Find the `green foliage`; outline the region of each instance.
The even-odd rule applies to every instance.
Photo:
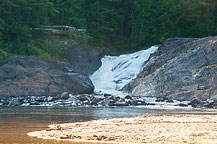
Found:
[[[28,55],[29,53],[29,49],[27,45],[31,40],[31,30],[29,28],[25,27],[21,27],[15,24],[11,24],[13,25],[4,28],[3,33],[3,49],[8,52],[15,54],[24,55]]]
[[[90,38],[90,36],[84,31],[85,32],[80,32],[78,33],[72,31],[72,29],[69,33],[68,38],[73,40],[77,42],[81,45],[87,44]]]
[[[32,28],[38,28],[49,25],[67,25],[78,28],[86,29],[86,32],[77,33],[71,32],[68,37],[68,38],[76,41],[81,44],[90,43],[99,46],[110,47],[114,47],[121,51],[125,51],[132,49],[158,44],[164,42],[167,38],[176,37],[201,37],[213,35],[216,35],[217,29],[217,22],[216,18],[217,12],[217,2],[213,0],[37,0],[0,0],[0,48],[12,54],[27,55],[32,55],[44,58],[50,58],[60,60],[61,50],[63,48],[63,44],[54,40],[50,41],[42,35],[38,35],[32,31]]]
[[[2,64],[5,59],[9,58],[9,57],[4,51],[0,50],[0,66]]]
[[[85,24],[86,20],[83,12],[85,11],[84,8],[84,0],[67,0],[69,1],[63,0],[57,0],[53,3],[58,13],[52,17],[51,18],[52,23],[56,25],[68,25],[73,26],[79,28],[85,28]]]
[[[32,55],[38,57],[42,59],[51,59],[59,61],[63,60],[61,58],[64,47],[65,48],[63,43],[61,43],[62,40],[57,37],[52,37],[52,36],[45,38],[47,37],[43,37],[39,36],[41,37],[35,38],[34,42],[33,47],[31,47],[30,51],[30,55]]]
[[[2,25],[0,23],[0,49],[2,49],[2,45],[3,35],[2,33],[3,29]]]

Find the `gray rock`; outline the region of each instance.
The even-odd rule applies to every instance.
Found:
[[[118,102],[120,101],[116,102],[112,105],[117,106],[128,106],[130,105],[126,102]]]
[[[159,51],[153,55],[154,57],[152,61],[148,63],[141,73],[138,75],[136,79],[122,89],[126,91],[131,92],[132,96],[151,96],[158,97],[165,96],[170,99],[178,100],[183,101],[191,101],[196,98],[200,101],[205,101],[208,99],[212,99],[216,102],[217,84],[217,59],[216,61],[217,53],[217,37],[206,37],[208,38],[194,39],[189,39],[181,38],[169,39],[163,44],[159,47]],[[199,106],[194,103],[193,106]]]
[[[136,105],[146,105],[148,104],[144,101],[140,100],[136,100]]]
[[[158,98],[154,101],[157,102],[164,102],[170,99],[166,98],[167,97],[156,97]]]
[[[101,56],[100,52],[95,49],[91,47],[82,45],[75,44],[71,46],[70,46],[64,51],[63,58],[67,59],[69,63],[73,66],[73,70],[77,70],[75,71],[78,72],[88,76],[89,75],[93,74],[101,65]]]
[[[88,96],[89,95],[77,95],[76,98],[80,101],[89,101]]]
[[[55,100],[55,98],[50,96],[48,96],[47,99],[48,102],[51,102]]]
[[[21,96],[55,96],[60,95],[64,92],[75,94],[92,93],[94,89],[94,87],[91,81],[88,77],[81,74],[67,71],[70,66],[69,64],[47,60],[42,60],[32,57],[19,57],[11,59],[4,62],[0,69],[0,96],[12,96],[16,97]]]
[[[102,48],[98,49],[87,45],[80,45],[75,43],[75,44],[68,46],[64,51],[63,58],[67,60],[72,66],[72,71],[84,74],[84,75],[88,76],[94,73],[101,65],[101,58],[105,55],[119,55],[118,51],[114,49]]]
[[[60,97],[60,98],[65,100],[68,99],[69,99],[69,93],[67,92],[63,92]]]
[[[181,103],[177,106],[185,107],[189,107],[187,106],[189,105]]]
[[[111,96],[111,94],[104,93],[105,98],[106,97]]]
[[[126,98],[124,99],[132,99],[132,97],[128,95],[124,97]]]
[[[46,97],[44,96],[39,96],[41,97],[37,97],[36,96],[35,101],[40,102],[45,102],[46,101]]]
[[[8,106],[18,106],[22,104],[22,102],[21,104],[18,98],[14,98],[9,102]]]
[[[172,100],[166,100],[167,103],[174,103],[174,101]]]
[[[130,105],[136,106],[137,105],[137,101],[135,100],[133,100],[131,99],[126,102]]]
[[[94,96],[90,103],[90,105],[96,105],[94,106],[98,105],[98,104],[102,99],[95,97]]]

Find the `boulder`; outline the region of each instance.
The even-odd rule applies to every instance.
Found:
[[[76,72],[80,73],[87,76],[92,75],[95,71],[99,69],[99,68],[102,64],[101,62],[101,58],[105,55],[120,55],[120,54],[116,49],[108,48],[97,48],[87,45],[80,45],[74,42],[73,45],[69,45],[64,51],[62,57],[68,61]]]
[[[41,60],[37,58],[31,57],[16,57],[18,58],[13,58],[6,61],[3,64],[0,68],[0,96],[12,96],[16,97],[21,96],[57,96],[66,98],[66,96],[60,95],[64,92],[75,94],[91,93],[94,91],[94,87],[91,81],[88,77],[83,75],[79,73],[72,72],[71,69],[72,69],[70,65],[66,63],[61,62],[57,62],[49,60]]]
[[[65,59],[69,62],[76,71],[77,72],[81,73],[87,76],[88,76],[94,73],[101,65],[101,53],[95,49],[89,46],[85,45],[84,45],[75,44],[68,47],[67,48],[64,52],[63,57]]]
[[[126,102],[122,102],[118,101],[113,104],[115,106],[128,106],[130,105]]]

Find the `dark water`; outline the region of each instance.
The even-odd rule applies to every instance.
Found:
[[[58,123],[63,123],[84,121],[109,118],[122,117],[131,117],[150,114],[153,115],[162,115],[185,114],[217,114],[216,110],[208,110],[174,109],[153,109],[133,107],[115,107],[111,108],[87,107],[75,107],[77,108],[69,107],[51,107],[53,108],[45,107],[0,107],[0,143],[10,143],[8,144],[17,143],[46,144],[67,144],[72,142],[61,141],[51,140],[46,140],[34,138],[27,136],[26,133],[33,131],[41,130],[46,129],[49,124]]]

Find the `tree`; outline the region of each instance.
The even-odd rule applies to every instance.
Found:
[[[73,26],[79,28],[85,28],[85,24],[86,20],[83,13],[84,11],[82,10],[84,6],[84,0],[72,0],[68,1],[62,0],[56,0],[54,4],[55,7],[58,12],[57,15],[55,15],[52,17],[51,18],[52,23],[56,25],[68,25]]]

